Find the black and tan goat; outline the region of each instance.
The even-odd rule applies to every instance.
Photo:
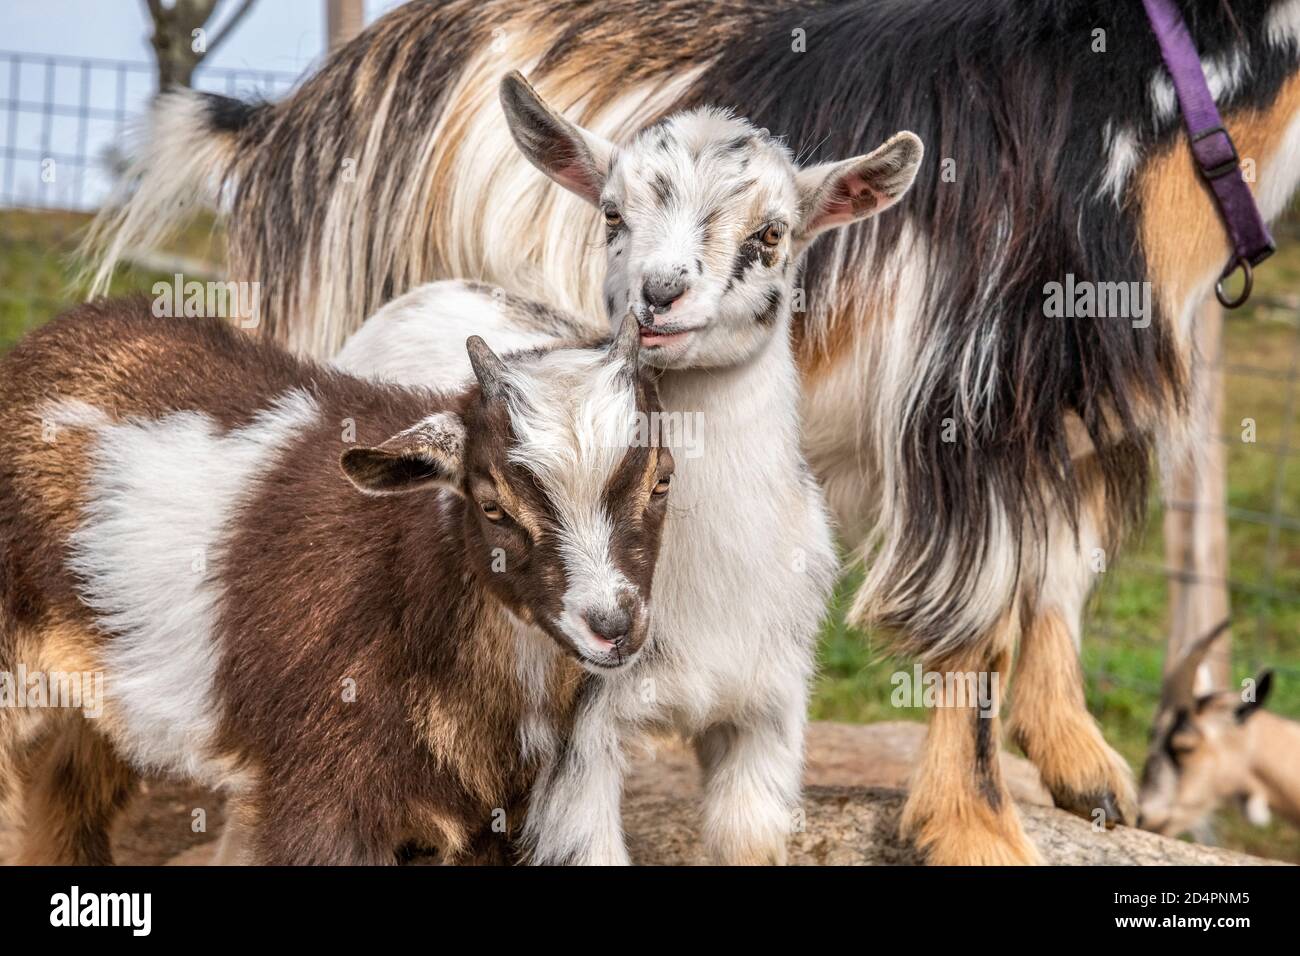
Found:
[[[1252,823],[1267,824],[1274,813],[1300,826],[1300,724],[1262,709],[1272,685],[1272,672],[1260,672],[1246,691],[1197,692],[1197,673],[1211,647],[1227,630],[1226,623],[1191,646],[1166,676],[1142,779],[1139,824],[1145,828],[1171,836],[1196,830],[1221,803],[1236,799]]]
[[[213,320],[157,320],[142,300],[84,307],[27,337],[0,365],[0,672],[99,675],[104,698],[94,710],[39,706],[0,709],[0,781],[22,811],[21,859],[28,862],[108,862],[107,828],[141,772],[165,772],[225,790],[244,839],[238,859],[270,863],[391,863],[403,845],[433,846],[449,859],[501,854],[525,803],[536,766],[561,739],[584,682],[631,662],[641,646],[672,465],[668,451],[628,443],[638,417],[658,411],[654,384],[637,367],[635,322],[607,348],[540,351],[504,363],[478,339],[468,342],[477,382],[455,395],[378,385],[304,362]]]

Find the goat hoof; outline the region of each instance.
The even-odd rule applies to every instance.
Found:
[[[931,841],[921,849],[926,863],[931,866],[1029,866],[1042,865],[1044,861],[1036,847],[1018,827],[1012,832],[959,831]]]
[[[1085,793],[1065,792],[1058,791],[1051,794],[1057,807],[1092,822],[1103,822],[1106,829],[1112,829],[1117,825],[1130,825],[1130,821],[1121,807],[1121,801],[1112,790]],[[1098,817],[1099,810],[1102,816]]]

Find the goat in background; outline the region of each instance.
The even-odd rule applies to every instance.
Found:
[[[1266,669],[1255,678],[1250,692],[1224,691],[1196,692],[1197,673],[1213,643],[1228,632],[1226,622],[1188,648],[1166,677],[1142,776],[1139,826],[1170,837],[1197,830],[1217,807],[1228,800],[1239,800],[1248,819],[1256,825],[1266,825],[1274,812],[1300,827],[1300,724],[1262,709],[1272,687],[1273,674]]]

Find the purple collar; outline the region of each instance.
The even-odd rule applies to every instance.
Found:
[[[1146,12],[1177,94],[1197,165],[1214,198],[1234,249],[1233,255],[1216,285],[1216,296],[1224,307],[1231,309],[1244,304],[1251,294],[1253,283],[1252,267],[1259,264],[1275,251],[1275,245],[1240,171],[1237,150],[1223,124],[1201,68],[1200,59],[1181,13],[1173,0],[1143,0]],[[1237,298],[1229,299],[1224,292],[1223,281],[1240,267],[1244,275],[1244,288]]]

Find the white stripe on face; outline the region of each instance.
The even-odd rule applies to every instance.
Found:
[[[159,419],[100,423],[90,455],[92,465],[83,522],[71,538],[70,568],[81,578],[81,596],[97,615],[98,624],[113,638],[105,643],[106,692],[122,722],[132,762],[214,783],[217,770],[204,759],[217,723],[212,687],[221,651],[214,643],[213,631],[221,590],[209,565],[216,560],[234,510],[256,476],[267,467],[276,453],[319,414],[315,401],[303,391],[290,390],[243,428],[224,433],[213,419],[199,412],[178,412]],[[86,419],[85,410],[65,407],[53,411]]]
[[[566,585],[560,618],[554,622],[580,652],[597,661],[611,658],[611,649],[585,624],[587,614],[616,613],[629,595],[637,595],[637,590],[615,562],[612,548],[613,528],[603,500],[607,484],[627,452],[636,421],[635,381],[623,362],[610,362],[601,351],[566,350],[547,353],[528,363],[517,363],[508,370],[511,423],[517,442],[510,459],[532,472],[545,490],[558,524],[556,546],[564,562]]]
[[[615,659],[622,660],[609,643],[593,632],[586,619],[588,615],[619,614],[621,609],[620,599],[636,595],[636,589],[612,560],[612,529],[603,508],[598,505],[573,515],[561,532],[560,550],[563,557],[566,576],[566,589],[562,601],[563,611],[556,625],[589,657],[601,660],[613,654]]]

